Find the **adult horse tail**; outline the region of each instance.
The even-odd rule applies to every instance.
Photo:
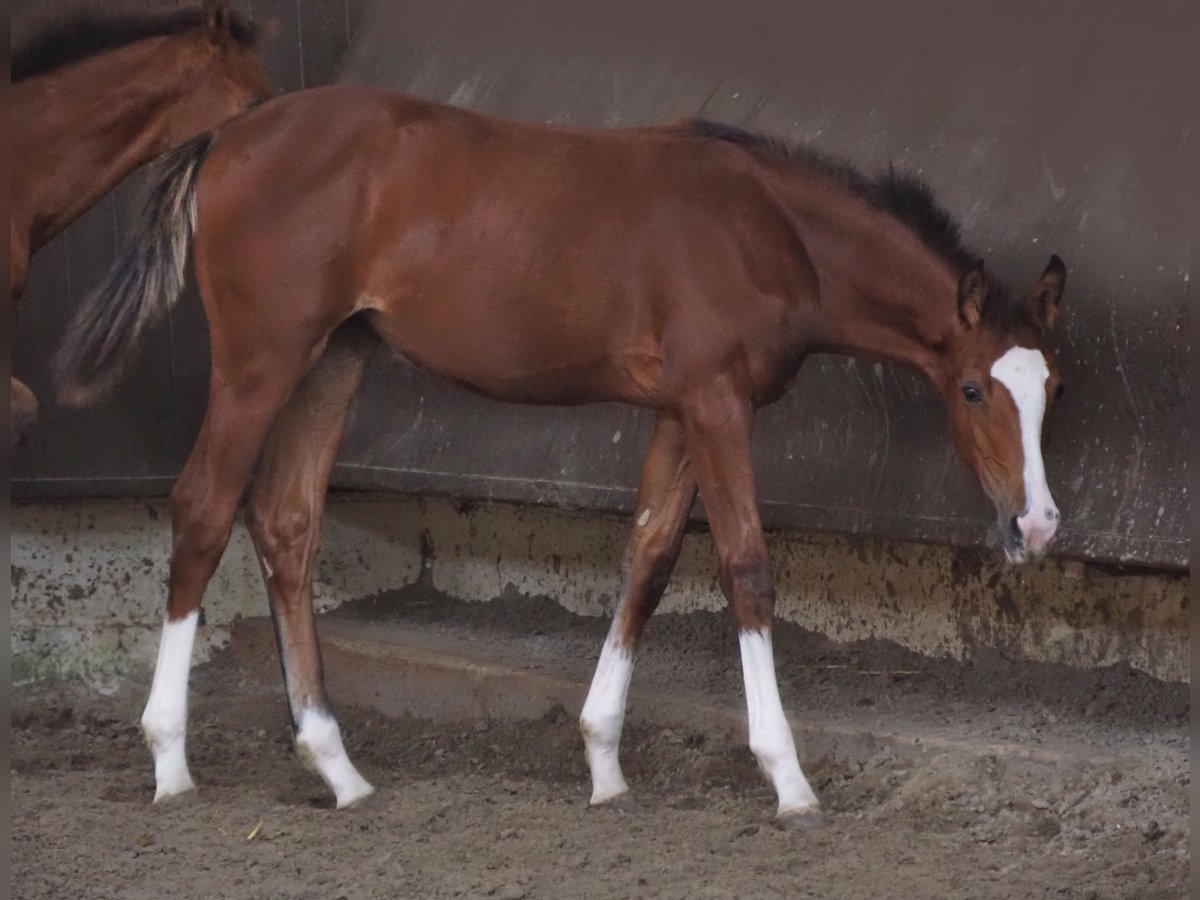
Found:
[[[146,331],[176,302],[183,288],[189,244],[196,220],[195,191],[199,169],[216,139],[215,130],[192,139],[159,158],[152,173],[150,189],[131,244],[110,270],[103,283],[89,295],[72,321],[54,361],[53,374],[58,399],[62,404],[79,408],[99,400],[117,384]]]

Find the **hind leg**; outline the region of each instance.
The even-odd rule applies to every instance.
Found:
[[[10,449],[15,449],[23,442],[36,423],[38,407],[37,401],[31,390],[19,380],[10,377],[10,410],[11,414],[10,435]]]
[[[15,450],[25,439],[36,424],[38,405],[36,397],[28,386],[10,375],[10,450]],[[12,318],[15,325],[17,304],[23,292],[28,266],[28,255],[26,243],[19,235],[19,230],[15,225],[11,227],[10,251]],[[10,353],[10,368],[14,361]]]
[[[328,480],[341,439],[350,402],[360,383],[367,355],[379,341],[362,323],[350,322],[333,335],[326,351],[273,424],[255,478],[246,518],[261,564],[275,627],[297,752],[325,781],[334,793],[338,808],[350,806],[373,794],[373,789],[350,762],[326,695],[312,603],[313,571]]]
[[[156,802],[193,789],[185,753],[187,684],[202,595],[226,547],[238,504],[271,423],[305,373],[322,341],[312,341],[286,352],[277,346],[270,350],[257,350],[249,333],[244,346],[229,348],[226,334],[213,329],[214,365],[208,408],[197,442],[171,495],[173,542],[166,616],[150,695],[142,719],[142,727],[155,760]]]
[[[618,750],[634,654],[646,624],[661,599],[679,552],[688,515],[697,491],[685,449],[682,429],[678,421],[663,415],[657,421],[641,478],[633,524],[622,565],[622,593],[580,719],[593,786],[591,804],[617,803],[629,790],[619,765]]]

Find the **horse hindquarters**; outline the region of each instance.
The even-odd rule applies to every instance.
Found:
[[[304,374],[308,361],[271,355],[237,371],[214,371],[208,409],[197,442],[171,495],[173,543],[166,616],[152,688],[141,723],[156,761],[156,802],[193,788],[185,757],[187,678],[201,599],[227,545],[239,499],[246,486],[270,425]]]
[[[286,286],[291,279],[272,278],[250,253],[225,239],[219,226],[209,228],[201,215],[195,247],[196,271],[209,320],[213,363],[208,408],[197,441],[171,495],[173,540],[166,618],[152,690],[141,722],[156,763],[156,801],[192,788],[185,755],[187,681],[190,655],[203,594],[227,544],[238,505],[274,420],[321,353],[336,322],[315,326],[312,321],[286,323],[286,311],[297,302]],[[277,320],[261,322],[263,310],[274,311]],[[288,262],[277,258],[276,267]]]

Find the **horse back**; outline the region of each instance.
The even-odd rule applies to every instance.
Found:
[[[760,355],[761,379],[780,362],[775,346],[787,343],[796,296],[816,287],[793,226],[749,154],[666,127],[587,131],[508,121],[373,88],[340,86],[287,95],[241,117],[224,131],[201,175],[198,196],[197,262],[212,272],[238,273],[239,305],[283,292],[288,315],[324,328],[364,310],[393,347],[419,365],[490,395],[530,403],[618,399],[658,405],[702,368],[718,366],[753,347]]]

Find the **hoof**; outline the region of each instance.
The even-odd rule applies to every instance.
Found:
[[[776,820],[779,827],[786,831],[813,831],[823,829],[825,825],[825,817],[818,806],[805,809],[782,812],[777,815]]]
[[[157,790],[152,804],[157,807],[170,807],[188,804],[197,797],[197,791],[195,785],[189,782],[186,786],[177,786],[170,788],[161,788]]]
[[[375,806],[378,796],[374,788],[364,781],[361,787],[344,797],[337,799],[336,808],[340,810],[357,810],[368,809]]]
[[[606,800],[597,803],[593,802],[591,806],[598,809],[610,809],[622,814],[637,814],[643,811],[641,804],[628,792],[624,792]]]

